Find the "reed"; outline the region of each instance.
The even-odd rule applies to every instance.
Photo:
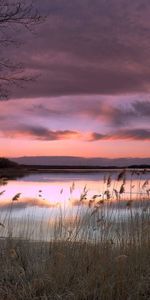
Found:
[[[125,176],[125,171],[123,171],[114,183],[110,176],[104,180],[104,190],[100,195],[95,195],[89,200],[87,197],[89,187],[85,186],[76,207],[76,213],[71,218],[67,218],[67,213],[64,208],[59,207],[59,216],[55,219],[51,217],[45,220],[45,215],[42,216],[40,220],[36,218],[36,210],[34,210],[31,217],[24,216],[20,222],[13,214],[13,209],[20,200],[21,195],[18,193],[13,197],[6,216],[1,212],[0,219],[0,232],[2,237],[0,241],[0,300],[42,299],[45,300],[49,299],[106,300],[150,300],[150,220],[149,193],[148,180],[141,184],[141,178],[138,184],[138,191],[145,191],[144,196],[138,197],[138,201],[133,200],[132,193],[132,182],[130,185],[131,189],[129,195],[129,199],[125,198],[126,183]],[[74,182],[70,189],[70,197],[75,187]]]

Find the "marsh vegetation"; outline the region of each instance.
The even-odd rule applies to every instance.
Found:
[[[1,206],[0,223],[0,264],[1,268],[0,277],[0,299],[16,300],[27,299],[44,299],[113,300],[146,300],[150,299],[150,207],[149,203],[150,199],[149,180],[142,181],[143,172],[133,171],[130,183],[130,192],[127,198],[125,193],[126,189],[126,171],[122,170],[114,181],[110,175],[104,177],[104,190],[99,194],[94,194],[89,200],[88,193],[88,186],[85,186],[79,198],[76,203],[72,202],[72,207],[76,208],[75,212],[68,216],[66,207],[58,206],[59,215],[47,219],[43,214],[40,219],[36,217],[36,210],[32,209],[32,218],[28,217],[18,221],[14,211],[22,201],[20,192],[14,195],[9,203],[6,207]],[[1,178],[1,202],[4,195],[3,191],[7,189],[7,181]],[[133,196],[133,179],[135,175],[138,177],[136,189],[137,197]],[[73,183],[70,188],[70,196],[72,195],[76,185]],[[40,198],[40,203],[46,201]],[[36,235],[32,235],[33,231],[36,231]],[[63,189],[59,192],[63,194]],[[46,210],[51,209],[46,206]]]

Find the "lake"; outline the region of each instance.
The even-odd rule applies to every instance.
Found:
[[[24,236],[30,233],[33,239],[40,239],[44,236],[46,238],[50,237],[51,230],[49,226],[53,227],[53,234],[56,221],[59,223],[61,218],[64,228],[76,227],[75,222],[82,219],[82,227],[86,226],[88,221],[89,228],[96,228],[95,223],[99,218],[115,220],[122,220],[128,217],[129,213],[129,209],[128,204],[132,203],[132,212],[137,213],[142,206],[145,210],[149,209],[149,182],[150,172],[134,172],[126,171],[118,181],[120,171],[112,170],[106,171],[78,172],[74,171],[70,172],[55,172],[51,173],[47,172],[43,173],[29,175],[17,180],[11,180],[4,186],[0,186],[0,199],[1,217],[0,222],[6,226],[1,229],[1,236],[7,235],[11,233],[16,236]],[[31,228],[34,228],[32,235]]]

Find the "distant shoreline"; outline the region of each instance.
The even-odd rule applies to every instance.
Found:
[[[125,169],[129,171],[131,171],[135,170],[140,172],[144,172],[145,169],[148,172],[150,172],[150,165],[148,164],[133,165],[125,166],[98,166],[92,165],[94,166],[82,165],[30,165],[20,164],[12,162],[6,159],[1,158],[0,169],[0,178],[13,179],[21,178],[28,175],[32,174],[45,173],[82,173],[103,172],[107,172],[120,171]]]
[[[110,172],[116,171],[120,171],[124,169],[131,171],[135,170],[138,171],[143,171],[145,170],[149,172],[150,170],[150,166],[142,167],[144,166],[138,166],[120,167],[104,167],[86,166],[34,166],[27,166],[23,165],[24,169],[26,166],[28,170],[30,173],[44,173],[42,172],[49,173],[70,173],[74,172],[78,173],[84,172],[82,173],[100,172],[105,172],[109,171]]]

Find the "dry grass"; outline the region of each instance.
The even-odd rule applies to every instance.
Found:
[[[117,214],[114,221],[113,214],[106,218],[108,210],[108,203],[105,207],[105,201],[110,201],[111,197],[108,189],[111,184],[111,177],[106,180],[107,188],[105,195],[105,199],[101,199],[101,203],[92,204],[91,212],[81,216],[78,215],[73,222],[65,222],[61,214],[59,220],[56,221],[53,227],[53,239],[48,242],[38,242],[27,239],[20,239],[9,236],[0,240],[0,300],[24,300],[37,299],[46,300],[51,299],[74,300],[146,300],[150,299],[150,229],[149,198],[146,198],[146,206],[143,207],[143,200],[138,202],[138,211],[134,211],[132,199],[132,195],[128,202],[120,202],[120,196],[123,192],[123,188],[125,184],[124,172],[118,177],[118,181],[123,180],[118,190],[115,184],[117,204],[113,204],[120,206],[120,210],[124,207],[128,213],[128,217],[124,220]],[[12,202],[19,201],[19,194],[13,197]],[[86,188],[80,200],[83,201],[86,196]],[[4,230],[5,224],[1,224],[1,230]],[[6,226],[10,225],[10,216]],[[92,234],[88,231],[92,229]]]
[[[86,242],[69,242],[65,241],[45,243],[41,243],[22,241],[9,240],[1,242],[1,252],[0,263],[1,267],[0,282],[0,299],[60,299],[111,299],[115,300],[119,299],[142,299],[148,300],[150,297],[150,243],[144,241],[139,245],[134,245],[133,241],[127,244],[121,243],[118,247],[107,241],[100,243],[90,244]]]

